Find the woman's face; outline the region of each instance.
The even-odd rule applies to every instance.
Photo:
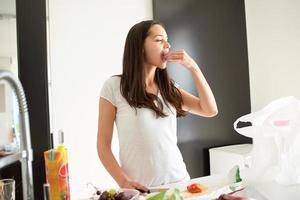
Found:
[[[168,40],[166,31],[165,30],[161,25],[156,24],[150,27],[149,34],[145,40],[144,45],[144,53],[145,63],[146,65],[155,66],[162,69],[166,68],[166,64],[167,62],[165,58],[165,56],[169,51],[170,45],[167,40]]]

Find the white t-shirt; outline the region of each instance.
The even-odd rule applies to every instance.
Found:
[[[115,121],[119,138],[120,152],[119,154],[121,167],[124,171],[132,180],[140,182],[147,186],[156,186],[190,179],[180,151],[177,145],[177,130],[176,109],[172,106],[167,107],[158,93],[158,96],[164,104],[164,113],[169,115],[166,117],[161,117],[157,118],[155,112],[147,108],[139,108],[135,109],[129,105],[125,98],[122,95],[120,91],[120,77],[111,77],[105,82],[101,91],[101,97],[107,100],[114,105],[117,109],[116,117]]]

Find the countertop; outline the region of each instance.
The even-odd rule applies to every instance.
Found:
[[[262,198],[257,198],[257,200],[268,200],[266,199],[275,200],[300,200],[300,184],[291,186],[285,186],[277,184],[275,181],[257,182],[243,181],[243,185],[250,190],[252,194],[253,193]],[[190,180],[172,184],[164,185],[160,187],[152,187],[155,188],[177,188],[182,191],[186,190],[186,186],[193,183],[199,183],[205,185],[208,189],[205,193],[187,199],[197,199],[201,200],[214,199],[221,195],[221,194],[230,192],[228,182],[227,175],[221,174],[216,175],[206,176],[192,179]],[[81,200],[87,200],[93,198],[81,198]],[[140,198],[143,199],[145,198]]]
[[[300,184],[289,186],[280,185],[274,181],[256,182],[258,181],[243,181],[243,186],[253,189],[256,191],[266,199],[275,200],[299,200],[300,198]],[[227,182],[227,176],[222,174],[217,174],[219,175],[214,175],[196,178],[189,181],[172,184],[166,185],[163,187],[176,187],[182,190],[184,190],[188,184],[195,183],[200,183],[205,185],[212,190],[209,191],[217,190],[219,190],[220,191],[214,194],[218,196],[218,193],[224,191],[224,192],[227,190],[226,185],[228,185]],[[196,198],[199,199],[207,199],[203,197],[204,198]]]

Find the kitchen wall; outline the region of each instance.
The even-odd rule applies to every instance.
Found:
[[[104,188],[116,186],[116,184],[106,171],[100,162],[97,155],[96,146],[98,107],[99,94],[102,84],[112,75],[121,73],[122,69],[122,57],[125,38],[130,27],[139,21],[152,18],[152,0],[128,0],[124,1],[114,0],[111,1],[99,0],[76,1],[72,0],[51,0],[49,3],[49,8],[50,66],[50,72],[51,78],[50,83],[52,94],[52,128],[55,134],[59,128],[65,130],[65,143],[69,150],[69,158],[70,178],[72,198],[76,198],[83,195],[87,182],[92,182],[99,187]],[[113,150],[118,158],[118,142],[115,136],[113,139]]]
[[[293,95],[300,99],[300,91],[299,89],[300,81],[299,77],[300,73],[300,61],[299,57],[300,47],[300,1],[296,0],[288,0],[284,1],[278,0],[245,0],[248,46],[250,82],[251,104],[252,111],[258,110],[274,99],[285,96]]]

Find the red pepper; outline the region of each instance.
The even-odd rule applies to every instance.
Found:
[[[199,184],[193,183],[195,184],[188,185],[187,188],[188,192],[193,193],[198,193],[202,192],[201,186]]]

